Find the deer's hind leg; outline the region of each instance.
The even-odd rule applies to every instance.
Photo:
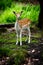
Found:
[[[20,47],[22,44],[22,29],[20,32]]]

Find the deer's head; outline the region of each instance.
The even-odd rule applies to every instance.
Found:
[[[17,14],[14,10],[13,12],[16,16],[17,19],[19,19],[23,11],[22,11],[18,13]]]

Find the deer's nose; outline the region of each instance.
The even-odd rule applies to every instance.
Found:
[[[19,13],[18,15],[17,13],[17,17],[20,17]]]

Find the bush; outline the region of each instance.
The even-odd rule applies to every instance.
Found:
[[[0,9],[5,9],[8,5],[10,7],[13,0],[0,0]]]
[[[0,18],[0,23],[12,23],[16,21],[16,18],[14,14],[13,15],[13,11],[20,12],[22,9],[23,11],[23,13],[22,13],[20,18],[23,19],[23,18],[27,18],[31,20],[33,22],[31,23],[36,23],[37,25],[38,21],[38,18],[40,10],[39,6],[40,7],[39,5],[35,5],[27,4],[25,5],[21,3],[12,3],[11,7],[6,9],[1,15]]]
[[[4,11],[0,17],[0,23],[10,23],[15,22],[16,18],[10,9],[8,9]]]

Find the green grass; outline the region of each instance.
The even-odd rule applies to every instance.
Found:
[[[30,19],[33,23],[37,24],[38,22],[38,18],[40,10],[40,5],[39,4],[37,5],[32,5],[28,3],[29,4],[25,4],[18,2],[19,3],[15,2],[13,3],[12,3],[10,8],[8,7],[3,11],[0,13],[0,24],[3,24],[12,23],[16,21],[16,18],[14,14],[13,15],[13,11],[20,12],[22,9],[23,11],[23,12],[21,16],[21,19],[26,18]]]
[[[14,33],[6,34],[8,33],[4,34],[1,34],[0,37],[0,58],[2,56],[3,58],[3,55],[6,56],[10,57],[11,60],[12,58],[15,63],[15,65],[20,65],[20,63],[24,61],[28,53],[26,49],[29,48],[29,45],[24,45],[20,46],[15,44],[16,40],[15,38],[16,34],[13,32]],[[40,36],[40,34],[38,33],[36,34],[35,32],[34,37],[35,35],[38,39]],[[32,40],[33,43],[37,43],[38,41],[39,40],[34,40],[36,39]],[[23,41],[27,38],[25,37],[21,38],[23,39]],[[1,44],[1,42],[4,42],[4,44]],[[12,44],[12,42],[13,42],[13,43]],[[11,44],[10,45],[10,43],[11,43]],[[24,44],[25,44],[25,43],[24,42]],[[8,60],[8,62],[9,62],[9,61]]]
[[[5,44],[1,46],[0,49],[0,57],[6,56],[10,57],[10,61],[12,58],[13,60],[15,64],[15,65],[19,65],[21,62],[25,60],[27,54],[27,50],[26,49],[24,49],[28,47],[24,45],[25,46],[20,46],[12,44]],[[9,60],[8,61],[10,64]]]
[[[9,33],[11,34],[7,34],[3,35],[5,34],[0,35],[0,42],[5,43],[15,43],[16,41],[16,34],[14,33]],[[25,37],[23,38],[21,39],[24,40],[27,38]]]
[[[5,46],[0,47],[0,57],[7,56],[11,58],[10,60],[13,59],[14,62],[15,62],[15,65],[19,65],[21,62],[25,60],[27,54],[27,50],[23,49],[23,47],[17,46],[12,44],[8,45],[9,46],[5,45]],[[13,49],[11,48],[12,45]],[[8,59],[8,62],[10,63]],[[6,47],[7,46],[7,47]]]
[[[0,34],[0,43],[9,43],[7,44],[11,43],[14,43],[15,44],[17,39],[16,38],[16,33],[12,32],[12,33]],[[38,40],[36,40],[36,38],[40,38],[41,37],[41,33],[35,33],[32,35],[35,39],[33,40],[31,40],[32,44],[34,41],[36,43],[40,41]],[[22,41],[25,41],[27,37],[25,35],[22,39]],[[20,39],[17,40],[20,41]]]

